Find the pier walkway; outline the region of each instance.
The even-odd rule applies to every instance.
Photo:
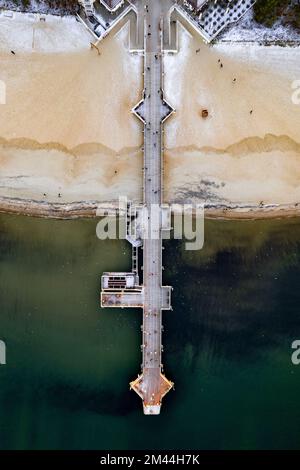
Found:
[[[161,2],[153,0],[144,2],[145,18],[144,34],[145,38],[144,55],[144,105],[143,109],[144,125],[144,206],[146,207],[149,221],[148,227],[149,235],[143,239],[143,274],[144,296],[143,327],[143,339],[142,350],[143,354],[142,375],[135,381],[131,383],[132,388],[140,395],[143,400],[145,414],[158,414],[162,398],[172,387],[172,383],[166,379],[162,372],[162,340],[161,335],[162,325],[161,302],[162,280],[162,228],[159,208],[162,202],[162,122],[170,112],[163,99],[162,68],[162,42],[163,14]],[[157,233],[153,232],[154,226]]]
[[[173,383],[164,376],[162,362],[162,309],[171,310],[171,287],[162,285],[162,234],[164,230],[170,229],[170,222],[162,205],[163,182],[162,133],[163,122],[172,114],[173,108],[164,100],[163,91],[163,40],[164,2],[156,0],[139,1],[139,21],[143,21],[144,41],[144,83],[143,98],[133,110],[136,115],[144,124],[143,205],[135,212],[133,217],[129,215],[130,222],[128,226],[128,240],[132,243],[135,254],[134,259],[137,264],[136,246],[142,245],[143,263],[142,267],[143,283],[139,285],[138,271],[136,267],[136,278],[132,279],[129,273],[104,273],[102,280],[101,306],[118,307],[143,307],[142,342],[142,369],[136,380],[132,381],[130,387],[143,399],[144,414],[159,414],[163,396],[173,387]],[[139,235],[138,239],[133,239],[131,234],[132,224],[139,228]]]
[[[126,228],[126,237],[132,246],[132,271],[127,273],[106,272],[101,277],[101,307],[134,307],[143,309],[142,340],[142,359],[141,372],[129,386],[141,397],[145,414],[159,415],[163,396],[173,387],[173,383],[164,376],[162,361],[162,310],[171,310],[171,286],[162,286],[162,240],[164,231],[170,230],[170,217],[169,208],[163,205],[163,123],[174,111],[164,98],[163,75],[163,52],[176,52],[177,45],[176,41],[177,37],[176,29],[177,21],[182,21],[190,28],[196,29],[208,43],[213,38],[209,34],[226,26],[227,22],[235,21],[237,16],[244,13],[254,0],[233,1],[233,15],[229,14],[230,6],[229,1],[222,19],[223,6],[218,6],[213,10],[211,2],[207,2],[207,22],[204,13],[201,17],[205,27],[200,26],[200,16],[188,14],[184,2],[169,0],[132,0],[124,3],[124,8],[128,8],[128,17],[134,26],[135,31],[130,30],[131,45],[143,54],[144,60],[143,76],[144,80],[143,97],[132,111],[143,124],[144,141],[143,150],[143,203],[134,207],[129,203],[125,206]],[[205,29],[211,21],[214,10],[222,24],[214,24],[213,31]],[[139,253],[142,249],[143,255],[143,264],[139,270]],[[125,11],[120,13],[119,20],[115,20],[122,24],[122,13],[126,16]],[[142,282],[139,281],[142,273]]]

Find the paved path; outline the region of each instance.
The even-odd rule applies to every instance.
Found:
[[[161,334],[162,328],[162,243],[161,220],[160,211],[156,210],[162,202],[162,121],[168,112],[163,100],[162,87],[162,36],[164,9],[162,0],[147,0],[143,2],[145,23],[144,34],[145,38],[144,53],[144,91],[143,118],[145,122],[144,131],[144,204],[148,210],[149,232],[143,243],[143,274],[144,296],[143,325],[143,361],[142,365],[143,373],[138,380],[132,383],[132,387],[143,398],[145,414],[158,414],[162,398],[173,385],[162,374],[161,346],[162,342]]]

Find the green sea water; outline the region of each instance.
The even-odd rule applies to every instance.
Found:
[[[175,389],[164,398],[161,416],[144,417],[140,398],[129,390],[129,381],[136,377],[141,363],[140,342],[141,310],[99,309],[100,276],[104,270],[130,270],[130,245],[123,241],[99,241],[95,234],[96,220],[59,221],[0,215],[0,338],[6,342],[8,364],[0,366],[0,449],[300,449],[300,367],[291,363],[291,343],[300,336],[300,220],[239,222],[227,221],[206,221],[204,250],[197,252],[186,252],[182,241],[165,242],[164,259],[164,282],[173,286],[173,311],[164,313],[164,363],[166,376],[175,382]]]

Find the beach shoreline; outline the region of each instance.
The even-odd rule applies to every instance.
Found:
[[[141,57],[128,52],[128,25],[101,43],[101,55],[90,49],[90,36],[82,25],[74,19],[47,17],[47,22],[39,22],[37,17],[19,13],[12,19],[2,17],[0,55],[4,63],[1,77],[7,84],[7,104],[0,109],[0,212],[40,217],[63,218],[95,217],[97,211],[118,207],[118,194],[135,203],[142,200],[142,127],[131,111],[140,98],[142,91]],[[206,218],[235,219],[289,218],[300,215],[300,146],[297,122],[300,116],[300,107],[292,103],[291,77],[296,80],[300,75],[300,48],[266,47],[248,43],[206,45],[198,38],[179,28],[180,49],[177,55],[165,55],[165,96],[177,111],[165,125],[164,160],[164,203],[204,204]],[[209,115],[206,120],[201,117],[202,108],[208,109]],[[15,49],[16,55],[11,54],[10,49]]]
[[[30,216],[35,217],[54,219],[64,219],[93,218],[108,215],[119,215],[119,201],[80,201],[68,203],[64,202],[59,203],[53,202],[4,197],[0,197],[0,213]],[[292,218],[300,216],[300,204],[284,204],[260,206],[250,205],[233,205],[217,204],[214,206],[210,203],[204,205],[205,219],[245,220],[272,219]],[[172,213],[177,214],[176,207],[174,211],[171,202]]]

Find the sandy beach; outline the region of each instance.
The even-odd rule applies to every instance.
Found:
[[[107,38],[100,45],[101,55],[90,49],[91,36],[74,18],[59,18],[48,16],[44,23],[35,16],[19,14],[13,19],[0,16],[0,79],[6,83],[7,100],[5,105],[0,105],[0,207],[4,211],[67,216],[69,209],[74,215],[94,215],[96,203],[103,205],[116,202],[120,194],[138,202],[142,196],[142,127],[130,111],[140,98],[142,85],[142,58],[128,53],[128,26]],[[209,47],[181,27],[179,32],[180,50],[178,54],[165,56],[165,96],[177,111],[165,125],[165,202],[198,202],[206,204],[209,216],[232,217],[249,217],[293,215],[298,212],[300,197],[300,107],[292,103],[292,81],[300,78],[300,48],[220,43]],[[208,118],[202,118],[202,109],[208,109]]]
[[[288,204],[293,205],[300,201],[300,107],[292,103],[292,82],[300,76],[300,48],[261,46],[253,44],[217,44],[213,46],[204,45],[201,41],[181,30],[181,49],[178,56],[167,56],[165,69],[167,97],[178,112],[166,126],[166,196],[169,201],[203,200],[209,204],[238,205],[242,207],[249,205]],[[208,109],[208,118],[202,118],[202,109]],[[181,73],[176,75],[176,63]]]
[[[1,67],[0,79],[6,83],[7,101],[0,109],[0,196],[5,197],[39,201],[68,203],[76,201],[105,200],[117,199],[119,192],[135,200],[141,197],[142,154],[140,149],[142,141],[141,125],[131,113],[131,109],[138,100],[141,86],[141,58],[127,54],[127,28],[108,38],[100,45],[101,55],[90,49],[91,36],[81,24],[72,19],[63,19],[50,17],[51,21],[41,22],[33,21],[26,15],[18,15],[18,20],[0,19],[1,31],[0,53]],[[12,43],[21,22],[24,33],[24,49],[20,41]],[[36,27],[39,31],[33,46],[30,39]],[[6,27],[2,29],[2,22]]]

